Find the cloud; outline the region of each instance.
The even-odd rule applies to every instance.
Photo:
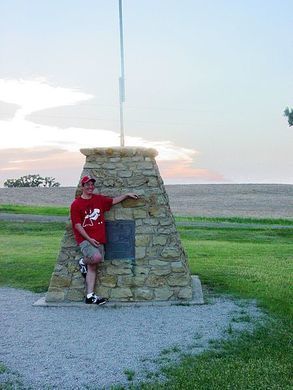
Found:
[[[179,161],[159,161],[158,164],[159,165],[161,174],[167,184],[183,183],[187,184],[198,183],[222,183],[227,181],[222,175],[217,172],[212,171],[207,169],[193,167],[191,161]]]
[[[120,137],[118,132],[101,129],[92,129],[76,127],[60,128],[56,126],[49,126],[35,123],[27,118],[30,113],[48,108],[69,105],[75,105],[85,100],[93,98],[93,96],[76,90],[49,85],[45,79],[23,80],[0,80],[0,99],[6,103],[14,104],[19,106],[11,120],[0,120],[0,126],[5,137],[1,143],[0,173],[2,177],[9,172],[22,175],[32,173],[53,172],[45,175],[52,176],[55,171],[62,177],[61,184],[68,183],[68,178],[64,173],[72,177],[75,168],[80,173],[83,163],[83,157],[78,150],[82,148],[120,146]],[[125,140],[126,146],[137,146],[148,147],[157,149],[159,154],[157,159],[164,176],[170,180],[188,180],[192,182],[198,180],[223,181],[222,176],[206,169],[192,167],[198,154],[196,150],[178,146],[170,141],[151,141],[138,137],[126,136]]]
[[[93,95],[83,93],[77,90],[68,88],[64,88],[57,86],[53,86],[48,84],[45,78],[40,77],[32,80],[0,79],[0,101],[20,106],[21,108],[16,115],[23,117],[33,112],[54,107],[73,105],[79,102],[93,98]]]

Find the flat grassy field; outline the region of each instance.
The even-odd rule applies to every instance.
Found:
[[[157,383],[153,377],[150,382],[142,384],[139,388],[146,389],[264,389],[292,389],[292,363],[293,359],[292,346],[292,287],[293,231],[293,227],[278,229],[271,227],[278,223],[274,220],[262,221],[266,226],[252,229],[240,227],[230,228],[217,227],[207,228],[184,225],[178,228],[185,248],[188,254],[191,272],[199,275],[206,289],[214,293],[223,293],[246,298],[255,298],[262,307],[269,315],[269,320],[264,324],[259,324],[253,334],[233,334],[232,330],[229,340],[211,344],[210,350],[198,356],[183,356],[180,365],[165,367],[164,372],[167,379],[165,383]],[[64,223],[22,223],[0,222],[0,285],[23,288],[38,292],[47,290],[50,277],[55,263],[64,229]],[[240,224],[246,220],[237,219]]]
[[[29,223],[11,222],[0,221],[0,285],[27,289],[34,292],[43,292],[47,291],[52,273],[60,247],[60,242],[64,232],[65,224],[61,223],[45,223],[41,224],[36,222]]]

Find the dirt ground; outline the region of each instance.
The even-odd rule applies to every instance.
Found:
[[[232,216],[255,217],[282,218],[293,218],[293,185],[263,184],[198,184],[196,185],[166,185],[166,189],[169,197],[171,209],[175,215],[190,216]],[[74,198],[75,194],[75,187],[62,187],[60,188],[0,188],[0,204],[54,205],[69,206]]]

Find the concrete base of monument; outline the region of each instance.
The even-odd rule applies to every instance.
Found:
[[[187,306],[204,304],[204,301],[201,283],[199,277],[196,275],[192,275],[192,286],[193,292],[191,300],[186,300],[152,301],[119,301],[109,300],[106,304],[101,306],[93,305],[88,305],[83,302],[66,301],[56,302],[46,302],[45,297],[40,298],[33,304],[34,306],[49,307],[73,307],[94,308],[101,307],[106,308],[129,307],[154,306],[168,306],[185,305]]]

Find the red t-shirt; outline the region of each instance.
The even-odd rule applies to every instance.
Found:
[[[104,214],[105,211],[109,211],[113,203],[113,199],[102,195],[93,194],[92,199],[84,199],[81,197],[76,198],[71,205],[71,209],[70,211],[73,230],[76,240],[78,244],[79,244],[86,239],[75,229],[75,224],[80,223],[90,237],[95,239],[101,243],[106,243],[106,234]]]

